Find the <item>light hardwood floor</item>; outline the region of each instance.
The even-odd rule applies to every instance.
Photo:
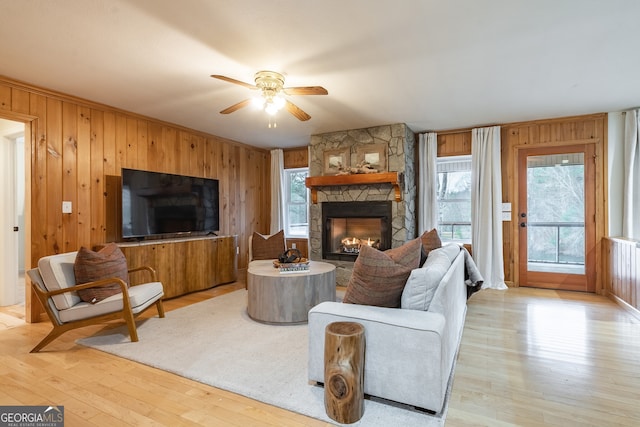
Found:
[[[566,426],[638,426],[640,420],[640,323],[606,298],[589,294],[521,288],[504,291],[485,290],[476,294],[469,300],[467,317],[459,355],[446,426],[532,426],[543,425]],[[89,327],[63,335],[38,354],[27,353],[51,328],[46,322],[0,329],[0,405],[65,405],[66,426],[104,425],[112,427],[117,425],[296,426],[323,426],[327,424],[170,374],[94,350],[75,345],[74,339],[97,332],[103,327]],[[236,283],[166,301],[168,311],[244,287],[244,283]]]

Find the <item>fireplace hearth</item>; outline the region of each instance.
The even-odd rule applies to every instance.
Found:
[[[323,258],[329,260],[355,261],[363,245],[371,246],[382,251],[391,248],[392,222],[392,201],[365,201],[363,202],[326,202],[322,204],[322,214],[323,234],[322,238]]]

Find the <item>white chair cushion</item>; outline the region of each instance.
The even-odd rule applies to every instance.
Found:
[[[46,290],[51,291],[71,287],[76,285],[74,270],[74,264],[77,252],[70,252],[68,253],[52,255],[41,258],[38,262],[38,268],[42,277]],[[76,292],[69,292],[59,295],[53,296],[52,298],[57,309],[64,310],[74,306],[82,301]]]
[[[64,323],[109,313],[120,311],[123,307],[122,293],[111,296],[95,304],[83,302],[78,298],[79,303],[70,308],[60,311],[60,320]],[[142,311],[163,296],[163,286],[161,282],[151,282],[149,283],[133,286],[128,289],[133,314],[136,314]]]

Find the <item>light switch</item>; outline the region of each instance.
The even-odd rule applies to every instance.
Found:
[[[72,202],[70,201],[63,201],[62,204],[62,213],[68,213],[68,214],[72,213]]]

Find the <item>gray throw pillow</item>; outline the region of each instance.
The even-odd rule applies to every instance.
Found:
[[[449,257],[446,252],[441,249],[433,249],[430,253],[422,267],[412,270],[403,290],[401,298],[401,309],[407,309],[427,311],[428,310],[438,285],[448,270],[451,264]]]

